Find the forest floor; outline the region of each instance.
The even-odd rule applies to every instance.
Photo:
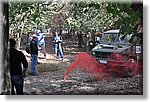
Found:
[[[47,53],[47,57],[45,58],[43,57],[43,53],[39,53],[39,57],[38,59],[39,63],[37,66],[37,70],[38,74],[35,76],[30,75],[30,70],[31,70],[30,66],[31,60],[30,55],[23,51],[27,58],[29,63],[29,66],[26,78],[25,77],[24,89],[24,93],[27,95],[142,95],[143,93],[143,79],[142,75],[135,75],[134,77],[124,78],[112,77],[101,80],[98,80],[94,78],[88,73],[84,72],[80,70],[75,70],[69,74],[68,79],[67,77],[67,82],[64,82],[64,75],[66,71],[68,66],[72,63],[75,57],[75,55],[71,54],[72,55],[67,54],[63,57],[65,58],[63,62],[61,61],[56,61],[54,56],[55,55],[51,53]]]
[[[35,76],[30,75],[31,71],[31,58],[30,54],[27,54],[24,49],[22,51],[25,55],[29,63],[29,68],[28,66],[27,74],[24,80],[25,80],[24,85],[24,93],[27,95],[142,95],[143,93],[143,76],[140,74],[136,75],[132,77],[126,78],[114,77],[114,76],[100,80],[94,78],[90,73],[84,72],[80,70],[75,70],[71,72],[67,78],[67,82],[64,81],[64,77],[65,73],[66,72],[68,67],[75,59],[75,55],[77,54],[85,51],[85,47],[83,48],[77,48],[77,44],[73,41],[68,39],[65,42],[63,47],[64,51],[64,60],[62,61],[56,61],[55,58],[53,48],[51,44],[50,43],[50,39],[47,39],[46,46],[47,55],[45,59],[44,56],[42,52],[40,52],[38,56],[38,60],[39,64],[37,64],[37,75]]]

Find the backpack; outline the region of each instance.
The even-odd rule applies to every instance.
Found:
[[[28,54],[32,53],[31,52],[31,49],[29,43],[26,47],[26,49],[25,49]]]

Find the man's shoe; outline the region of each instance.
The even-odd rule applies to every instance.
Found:
[[[35,73],[33,74],[31,75],[33,76],[37,76],[39,74]]]
[[[63,58],[60,58],[60,61],[63,61]]]
[[[37,62],[37,64],[40,64],[40,62]]]

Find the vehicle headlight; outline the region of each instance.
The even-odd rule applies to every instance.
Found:
[[[95,55],[95,51],[92,51],[92,55]]]

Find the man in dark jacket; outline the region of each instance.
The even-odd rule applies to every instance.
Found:
[[[12,95],[18,94],[16,95],[23,95],[23,82],[24,82],[23,78],[25,75],[26,70],[28,66],[28,63],[26,59],[24,54],[20,51],[19,52],[16,48],[15,50],[16,41],[13,39],[11,39],[9,40],[10,44],[10,68],[11,82],[11,86],[12,84],[11,89],[12,87],[11,92]],[[23,70],[21,66],[21,65],[23,64]],[[14,88],[14,86],[16,90],[16,94]]]
[[[38,47],[37,38],[36,34],[33,34],[32,39],[30,42],[31,54],[32,61],[31,64],[31,73],[32,75],[36,75],[36,67],[37,61],[38,51]]]

